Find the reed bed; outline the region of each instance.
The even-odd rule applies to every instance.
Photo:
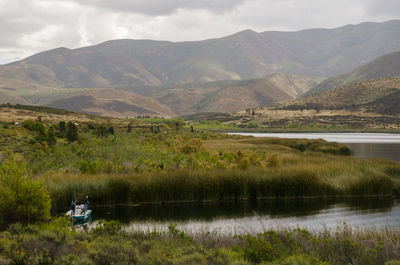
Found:
[[[229,170],[223,169],[201,170],[185,169],[170,171],[161,171],[144,174],[48,174],[40,178],[45,180],[55,208],[69,205],[74,196],[81,198],[85,195],[89,195],[93,203],[105,205],[139,203],[161,203],[182,201],[195,202],[223,200],[293,199],[343,197],[399,196],[400,192],[400,183],[398,172],[400,165],[389,161],[369,160],[360,160],[349,158],[344,158],[335,160],[325,157],[297,158],[289,156],[281,158],[281,166],[262,169],[252,168],[245,170],[237,169]]]

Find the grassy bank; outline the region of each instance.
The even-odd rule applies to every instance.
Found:
[[[76,231],[68,227],[68,220],[56,219],[52,223],[26,226],[19,224],[14,224],[6,231],[0,233],[0,264],[142,264],[180,264],[184,265],[197,264],[245,265],[256,264],[326,264],[361,264],[394,265],[400,263],[400,231],[393,229],[376,230],[372,229],[356,229],[345,226],[332,230],[326,230],[316,233],[302,229],[283,229],[276,231],[267,231],[259,234],[239,236],[224,236],[212,233],[204,233],[188,234],[171,224],[167,232],[129,232],[122,230],[118,222],[105,222],[91,231]]]

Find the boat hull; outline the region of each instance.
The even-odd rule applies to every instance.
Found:
[[[72,212],[70,211],[67,212],[67,216],[70,216],[71,218],[74,222],[77,221],[84,221],[88,219],[90,217],[91,217],[92,210],[88,210],[83,213],[85,214],[76,215],[72,215]]]

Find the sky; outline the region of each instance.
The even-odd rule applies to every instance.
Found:
[[[293,31],[310,28],[333,28],[349,24],[356,24],[367,21],[374,22],[381,22],[393,19],[400,19],[400,0],[0,0],[0,65],[18,60],[39,52],[59,47],[75,48],[97,44],[112,39],[147,39],[177,41],[187,41],[200,40],[225,36],[247,29],[251,29],[260,32],[273,30],[286,31]]]

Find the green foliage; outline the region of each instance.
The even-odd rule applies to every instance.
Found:
[[[50,146],[52,146],[56,144],[57,138],[56,140],[56,135],[55,130],[53,126],[50,126],[48,129],[46,137],[47,144]]]
[[[248,170],[250,167],[250,163],[248,159],[244,158],[245,159],[241,159],[238,164],[238,168],[242,170]]]
[[[99,220],[97,225],[94,230],[94,233],[101,234],[116,234],[121,232],[122,226],[120,222],[112,220],[113,221]]]
[[[66,125],[65,121],[60,121],[58,124],[58,129],[61,134],[67,133],[66,132]]]
[[[270,156],[267,161],[267,167],[275,168],[280,167],[280,162],[277,154],[274,154]]]
[[[25,175],[25,164],[17,157],[10,157],[0,165],[0,219],[6,224],[13,222],[27,222],[42,221],[48,219],[50,215],[50,199],[46,189],[42,182],[34,181]]]
[[[387,262],[386,261],[385,265],[400,265],[400,260],[392,260]]]
[[[197,153],[199,151],[202,144],[202,143],[201,139],[196,138],[189,141],[184,142],[182,146],[180,148],[182,153],[187,154]]]
[[[35,131],[38,132],[42,134],[44,134],[45,130],[45,127],[41,122],[29,120],[27,120],[22,123],[22,125],[23,127],[31,131]]]
[[[282,241],[274,231],[270,231],[256,236],[249,235],[245,236],[245,242],[240,246],[236,247],[236,250],[247,260],[253,263],[258,264],[265,261],[272,261],[280,258],[287,255],[288,249]]]
[[[167,232],[155,232],[125,231],[118,222],[110,221],[101,221],[99,227],[86,231],[77,231],[69,226],[67,218],[56,218],[51,223],[32,225],[14,224],[9,226],[8,230],[0,233],[0,263],[6,261],[12,264],[134,264],[142,265],[153,264],[205,264],[248,265],[252,264],[277,265],[303,265],[363,264],[394,265],[399,264],[398,242],[400,237],[399,230],[393,229],[363,229],[357,230],[343,226],[336,229],[313,232],[301,229],[282,229],[251,235],[227,235],[195,233],[190,235],[183,232],[175,225],[170,225]]]
[[[77,140],[78,138],[78,129],[76,125],[72,122],[68,122],[66,130],[66,136],[67,140],[71,143]]]
[[[300,255],[293,255],[274,262],[268,263],[266,264],[273,265],[328,265],[331,263],[323,261],[316,257],[303,254],[298,254]]]

